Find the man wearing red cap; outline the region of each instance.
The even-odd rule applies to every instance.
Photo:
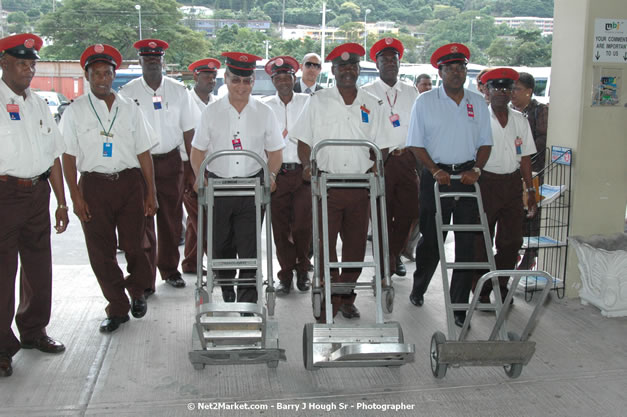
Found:
[[[405,148],[411,110],[418,95],[417,90],[411,85],[398,80],[399,65],[404,51],[403,44],[397,39],[389,37],[377,41],[370,50],[370,57],[376,64],[380,78],[364,87],[365,90],[382,99],[388,121],[384,125],[385,134],[393,143],[389,150],[390,152],[385,163],[385,182],[388,231],[390,273],[405,277],[406,269],[400,258],[401,252],[407,243],[412,226],[418,222],[419,192],[419,181],[416,169],[416,161],[412,153]]]
[[[466,66],[471,53],[465,45],[455,43],[439,47],[431,57],[431,64],[438,69],[443,86],[421,94],[413,106],[407,140],[407,145],[424,167],[421,175],[420,204],[420,230],[423,235],[417,246],[416,267],[410,301],[418,307],[424,303],[424,294],[439,262],[439,254],[435,218],[434,182],[438,183],[443,191],[472,192],[490,153],[492,138],[488,108],[483,97],[464,88],[466,77]],[[448,224],[452,214],[454,224],[464,224],[477,223],[478,209],[474,199],[461,199],[457,201],[446,197],[442,202],[442,218],[444,224]],[[452,303],[467,303],[473,279],[473,270],[455,269],[452,274],[450,290]],[[455,262],[472,262],[475,237],[473,232],[455,232]],[[466,311],[454,311],[455,324],[462,327],[466,316]],[[461,181],[450,182],[450,175],[461,175]]]
[[[372,141],[382,149],[389,147],[383,128],[385,114],[383,102],[357,85],[360,58],[366,54],[362,46],[354,43],[347,43],[337,47],[326,57],[326,61],[332,61],[332,71],[336,80],[336,87],[317,91],[311,96],[291,133],[291,137],[298,139],[298,154],[304,168],[304,177],[308,182],[311,177],[310,161],[311,149],[317,143],[323,140],[336,138]],[[365,255],[370,209],[368,190],[361,188],[330,188],[328,192],[328,218],[330,262],[337,262],[336,243],[339,234],[342,239],[342,262],[362,262]],[[336,174],[362,174],[372,169],[373,165],[368,147],[337,147],[322,148],[317,157],[320,170]],[[332,295],[333,317],[339,310],[347,318],[359,317],[360,313],[353,303],[357,294]],[[354,268],[343,268],[340,274],[335,268],[331,272],[333,282],[356,282],[362,270]],[[325,317],[323,312],[321,320]]]
[[[284,145],[277,119],[270,108],[265,104],[251,96],[254,80],[254,72],[259,56],[238,52],[225,52],[226,61],[225,82],[229,93],[209,104],[202,114],[200,122],[192,143],[191,163],[196,175],[206,175],[199,172],[202,162],[207,155],[223,150],[246,150],[254,152],[266,161],[271,174],[271,188],[273,192],[276,187],[275,181],[282,162],[282,151]],[[214,258],[218,259],[245,258],[257,258],[257,243],[256,213],[254,197],[248,196],[216,197],[214,208],[213,230]],[[229,156],[215,159],[207,168],[207,175],[216,178],[252,178],[264,175],[260,165],[250,157],[238,156]],[[238,284],[237,295],[237,302],[256,302],[258,296],[255,284]],[[235,301],[236,295],[232,286],[222,285],[223,301],[230,302]],[[256,270],[240,270],[239,278],[255,278]],[[236,271],[228,271],[218,270],[217,274],[219,278],[233,278]]]
[[[156,267],[158,268],[162,279],[168,284],[176,288],[184,287],[185,283],[178,269],[180,255],[178,247],[182,232],[183,165],[178,147],[183,143],[188,153],[194,132],[197,108],[192,104],[184,84],[162,74],[164,61],[163,57],[168,46],[166,42],[156,39],[145,39],[137,42],[133,45],[138,51],[143,76],[132,81],[120,88],[120,94],[138,103],[146,119],[157,135],[158,143],[151,150],[153,161],[158,204],[157,219],[157,232],[155,236],[155,226],[153,218],[148,218],[147,229],[147,239],[150,244],[149,255],[153,270],[153,280],[145,295],[153,294],[155,290]]]
[[[118,50],[110,45],[98,44],[87,47],[80,60],[91,90],[75,100],[64,114],[61,125],[66,145],[63,161],[64,172],[73,203],[74,212],[81,221],[91,265],[103,293],[108,302],[106,309],[107,318],[100,324],[100,331],[106,333],[112,332],[129,319],[128,312],[137,318],[144,317],[147,307],[144,292],[152,283],[152,269],[144,250],[146,219],[154,215],[157,208],[152,159],[150,153],[156,139],[136,104],[129,100],[116,94],[111,87],[122,58]],[[129,275],[125,278],[116,258],[116,250],[118,246],[124,251]],[[82,175],[77,185],[77,168]],[[130,303],[125,290],[130,294]]]
[[[181,145],[180,149],[184,167],[184,183],[183,202],[187,215],[185,234],[184,258],[181,264],[183,273],[187,273],[196,274],[197,262],[197,235],[198,205],[197,194],[194,190],[195,176],[185,147]],[[209,58],[205,58],[194,62],[187,67],[193,74],[195,84],[194,89],[189,90],[189,95],[192,102],[198,109],[197,118],[195,125],[200,121],[200,115],[209,103],[216,100],[212,93],[215,87],[217,71],[221,65],[217,59]]]
[[[515,270],[518,252],[523,243],[522,226],[524,216],[522,194],[522,186],[523,180],[529,196],[528,204],[529,210],[528,217],[533,217],[537,208],[532,180],[531,155],[537,152],[528,120],[520,113],[509,108],[514,82],[518,79],[518,72],[509,68],[496,68],[485,73],[480,80],[488,89],[490,104],[491,126],[494,143],[489,158],[484,167],[479,181],[484,209],[487,217],[491,238],[495,242],[496,252],[494,256],[497,270]],[[493,284],[489,280],[482,289],[480,302],[490,302],[489,296]],[[509,277],[499,277],[500,295],[504,299],[508,292],[507,285]]]
[[[36,59],[43,42],[38,36],[31,34],[22,34],[0,39],[0,65],[2,69],[2,77],[0,81],[0,105],[2,109],[0,119],[0,378],[12,375],[12,357],[22,348],[34,348],[47,353],[58,353],[64,351],[64,345],[47,336],[46,329],[50,319],[51,309],[52,272],[49,203],[51,185],[57,201],[55,228],[58,234],[66,230],[68,217],[61,166],[59,159],[65,148],[62,137],[44,100],[32,93],[29,87],[35,72]],[[20,301],[15,319],[22,343],[16,337],[11,327],[13,322],[15,301],[15,280],[19,255],[20,261]]]
[[[303,180],[303,168],[298,157],[296,142],[290,139],[290,132],[309,97],[308,94],[294,93],[295,75],[299,67],[298,61],[289,56],[280,56],[271,59],[265,66],[265,71],[273,78],[271,79],[278,93],[263,100],[273,111],[279,121],[285,146],[283,150],[283,162],[277,176],[277,189],[272,195],[272,225],[277,257],[281,268],[277,275],[279,279],[279,284],[276,289],[277,295],[287,295],[291,292],[294,268],[297,276],[296,287],[301,291],[307,291],[310,285],[308,275],[310,264],[308,256],[312,235],[311,204],[311,190],[309,182]]]

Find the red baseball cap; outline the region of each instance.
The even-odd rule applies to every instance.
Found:
[[[114,66],[116,70],[119,68],[122,62],[122,57],[119,51],[115,47],[105,44],[97,44],[87,47],[81,56],[80,61],[81,66],[86,70],[89,65],[95,62],[105,62]]]
[[[431,63],[433,67],[437,68],[441,65],[453,62],[459,62],[468,63],[470,56],[470,52],[468,48],[464,45],[460,43],[452,43],[443,46],[439,48],[432,54],[431,59]]]
[[[299,64],[297,60],[290,56],[279,56],[273,58],[266,63],[265,68],[265,72],[272,76],[278,73],[284,73],[295,74],[299,68]]]
[[[365,51],[363,47],[356,43],[346,43],[336,47],[329,53],[325,59],[326,62],[330,61],[335,62],[345,62],[356,63],[360,61],[360,57],[362,57],[365,55]]]
[[[137,49],[140,56],[151,55],[157,55],[161,56],[165,54],[165,50],[168,49],[169,45],[167,42],[157,39],[146,39],[135,42],[133,46]]]
[[[226,57],[226,65],[233,74],[245,77],[253,75],[254,70],[256,66],[256,61],[262,59],[261,57],[254,55],[246,53],[240,52],[225,52],[220,55]]]
[[[376,57],[382,52],[389,49],[395,50],[399,55],[399,61],[403,57],[404,47],[401,41],[395,38],[390,37],[386,37],[378,41],[371,47],[369,56],[372,61],[376,61]]]
[[[43,40],[36,35],[29,33],[20,34],[14,35],[0,39],[0,53],[6,53],[16,58],[23,59],[39,59],[39,55],[37,53],[41,48],[43,44]]]
[[[212,58],[205,58],[207,59],[202,59],[194,62],[188,66],[188,70],[189,70],[195,73],[202,72],[214,72],[222,66],[219,60]]]

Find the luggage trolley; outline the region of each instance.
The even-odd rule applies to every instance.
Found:
[[[331,294],[347,294],[355,288],[366,288],[373,289],[376,301],[376,322],[372,324],[320,324],[308,323],[304,326],[303,337],[303,358],[305,369],[312,370],[322,367],[398,366],[414,360],[415,348],[413,344],[405,344],[402,330],[399,323],[395,322],[384,323],[383,312],[390,313],[393,307],[394,293],[389,272],[387,229],[382,155],[378,147],[370,141],[333,139],[322,141],[314,146],[311,155],[312,176],[311,180],[314,254],[314,276],[312,290],[312,300],[314,316],[320,318],[322,303],[325,303],[326,323],[333,323],[331,298]],[[327,195],[327,188],[364,188],[369,189],[374,253],[372,262],[330,262],[328,227],[322,227],[323,257],[321,262],[317,244],[320,240],[319,231],[318,204],[321,200],[323,226],[328,224]],[[377,174],[372,173],[360,174],[331,174],[318,171],[316,160],[317,153],[325,146],[366,146],[375,153]],[[361,268],[374,266],[375,274],[372,282],[340,283],[331,283],[330,268]],[[381,251],[386,254],[383,267],[379,262]],[[381,230],[378,225],[377,202],[380,208]],[[383,247],[379,247],[379,231],[381,231]],[[321,267],[324,271],[324,286],[321,281]]]
[[[262,185],[259,177],[223,179],[219,178],[208,178],[206,186],[199,175],[198,196],[199,205],[198,216],[198,231],[207,231],[207,276],[205,281],[202,274],[203,252],[199,250],[197,261],[197,280],[195,293],[196,317],[193,326],[192,346],[193,350],[189,352],[189,358],[195,369],[202,369],[207,364],[232,364],[265,363],[271,368],[277,367],[279,360],[286,360],[284,349],[279,348],[277,321],[269,317],[274,316],[275,296],[272,277],[271,224],[270,202],[271,198],[269,170],[262,158],[253,152],[244,150],[228,150],[217,152],[207,157],[201,165],[200,172],[204,173],[208,165],[217,158],[232,156],[243,156],[255,159],[263,169],[264,185]],[[257,252],[255,259],[214,259],[212,232],[214,202],[216,197],[233,197],[236,196],[251,196],[255,197]],[[256,282],[258,297],[257,303],[234,302],[230,303],[214,300],[213,289],[216,285],[233,285]],[[262,300],[263,276],[261,235],[262,223],[262,211],[265,207],[266,219],[266,241],[268,286],[266,290],[266,306]],[[256,278],[216,278],[216,270],[249,269],[256,270]],[[198,232],[198,249],[203,247],[203,232]]]
[[[521,374],[523,366],[527,364],[535,352],[535,342],[528,340],[537,318],[551,287],[547,285],[530,316],[521,334],[506,331],[507,327],[505,317],[510,307],[510,302],[521,278],[529,274],[529,271],[507,270],[495,270],[495,263],[486,215],[483,208],[479,185],[474,183],[474,192],[440,192],[437,180],[434,186],[436,210],[435,216],[448,330],[448,341],[444,333],[438,331],[433,334],[430,347],[430,358],[432,373],[437,378],[443,378],[446,374],[448,366],[503,366],[506,373],[510,378],[517,378]],[[487,262],[447,262],[444,247],[443,231],[482,232],[488,260]],[[476,311],[481,290],[488,280],[492,280],[495,303],[481,304],[481,311],[495,311],[496,319],[488,340],[466,340],[472,315]],[[469,304],[461,303],[452,304],[449,291],[448,269],[490,269],[478,281],[473,298]],[[473,198],[477,201],[480,218],[480,224],[444,225],[441,214],[441,198]],[[501,294],[498,280],[498,276],[512,276],[513,282],[505,300],[501,301]],[[454,311],[467,311],[465,322],[458,336],[454,323]],[[539,276],[552,280],[551,276],[543,271],[533,271]],[[460,181],[461,175],[452,175],[450,179]]]

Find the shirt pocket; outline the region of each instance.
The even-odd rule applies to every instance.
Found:
[[[18,129],[7,124],[0,124],[0,161],[4,163],[2,165],[8,164],[10,161],[14,161],[17,156],[18,149],[17,147],[15,135],[19,134],[18,133]]]

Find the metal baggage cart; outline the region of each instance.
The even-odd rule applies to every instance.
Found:
[[[322,141],[314,146],[311,155],[311,178],[314,256],[314,273],[312,285],[312,300],[314,316],[320,319],[323,302],[325,306],[326,324],[306,323],[303,333],[303,361],[306,369],[313,370],[323,367],[399,366],[414,360],[415,348],[413,344],[405,344],[402,330],[398,322],[384,322],[383,312],[391,313],[393,308],[394,292],[389,272],[387,227],[382,155],[378,147],[370,141],[331,139]],[[327,192],[328,188],[364,188],[369,191],[373,239],[373,262],[330,262],[328,227],[322,227],[322,237],[319,236],[319,202],[321,206],[321,225],[328,225]],[[326,146],[366,146],[375,154],[376,173],[354,174],[332,174],[319,171],[316,158],[319,151]],[[348,294],[354,289],[369,289],[374,291],[376,320],[374,324],[333,324],[331,294]],[[374,268],[375,275],[372,282],[331,283],[331,268]],[[323,260],[317,249],[322,238]],[[383,265],[379,262],[381,252],[385,254]],[[376,216],[378,206],[380,217]]]
[[[507,270],[496,270],[487,218],[483,208],[479,185],[474,183],[474,192],[441,192],[437,180],[434,185],[436,212],[435,216],[448,330],[448,339],[440,330],[433,334],[430,347],[430,358],[432,373],[437,378],[444,378],[448,367],[471,366],[503,366],[507,375],[512,378],[520,376],[523,366],[527,364],[535,352],[535,342],[528,340],[536,321],[538,315],[551,288],[548,284],[540,295],[539,299],[520,335],[507,330],[506,315],[511,306],[510,302],[521,278],[529,274],[529,271]],[[443,232],[479,232],[483,234],[488,262],[447,262],[446,257]],[[470,303],[451,303],[448,274],[448,269],[489,269],[490,271],[482,276],[477,283],[474,295]],[[495,311],[496,321],[487,340],[467,340],[472,315],[477,309],[481,289],[488,280],[492,280],[495,303],[481,303],[481,311]],[[444,198],[472,198],[476,200],[479,209],[480,223],[476,224],[443,225],[441,201]],[[498,276],[510,276],[514,279],[506,297],[502,302]],[[458,335],[454,322],[454,311],[467,311],[466,319]],[[542,270],[533,273],[552,280],[551,276]],[[461,176],[451,174],[451,181],[459,181]]]
[[[284,349],[279,348],[278,325],[274,318],[275,295],[272,277],[271,222],[271,198],[269,170],[264,160],[254,152],[243,150],[228,150],[214,153],[206,158],[201,165],[199,172],[205,173],[207,165],[218,158],[233,156],[243,156],[255,159],[262,166],[264,182],[258,177],[250,178],[208,178],[206,185],[202,176],[198,177],[198,248],[203,248],[203,234],[207,236],[207,273],[206,281],[202,274],[203,250],[198,250],[197,267],[198,273],[195,294],[196,314],[193,326],[192,349],[189,353],[189,358],[195,369],[202,369],[207,364],[233,364],[266,363],[269,368],[277,367],[279,360],[286,360]],[[213,254],[212,226],[215,197],[251,196],[255,199],[257,252],[256,258],[246,259],[214,259]],[[233,302],[227,303],[214,298],[213,292],[214,286],[246,284],[256,284],[258,298],[256,303]],[[256,270],[255,278],[218,278],[215,273],[220,270],[232,270],[235,269]],[[263,295],[264,279],[262,260],[262,234],[263,210],[266,217],[265,229],[267,285],[264,301]]]

